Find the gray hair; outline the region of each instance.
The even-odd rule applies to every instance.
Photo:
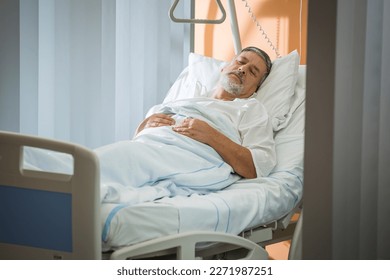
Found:
[[[270,72],[272,67],[272,63],[270,58],[268,54],[264,51],[256,47],[252,46],[251,46],[243,49],[240,53],[250,51],[255,53],[262,58],[266,65],[266,72],[263,77],[259,83],[258,88],[260,87],[260,86],[268,76]]]

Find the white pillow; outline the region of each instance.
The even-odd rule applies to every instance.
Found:
[[[223,68],[230,63],[228,62],[201,55],[193,53],[189,53],[189,78],[192,80],[196,80],[200,82],[207,90],[207,91],[211,91],[217,86],[222,68]]]
[[[306,65],[299,65],[297,82],[295,87],[294,94],[291,99],[290,107],[285,120],[279,127],[279,130],[288,126],[287,130],[296,131],[294,132],[300,131],[304,131],[304,112],[300,114],[303,119],[298,121],[296,120],[294,121],[295,125],[293,126],[299,126],[302,128],[292,128],[290,123],[293,122],[292,119],[293,117],[294,119],[298,118],[296,112],[305,100],[306,84]],[[279,132],[283,134],[287,133],[285,130]]]
[[[257,99],[263,103],[272,119],[272,123],[274,131],[278,131],[280,126],[286,121],[287,114],[289,111],[291,103],[291,99],[294,94],[295,87],[298,77],[299,62],[300,58],[297,51],[296,50],[283,57],[276,59],[272,64],[271,72],[258,91]]]
[[[256,98],[263,103],[271,117],[274,131],[278,131],[280,126],[285,120],[290,107],[291,99],[293,95],[298,76],[299,56],[296,50],[289,54],[274,61],[270,74],[259,89]],[[201,96],[205,96],[207,92],[211,92],[217,85],[221,70],[228,62],[193,53],[189,54],[189,65],[181,74],[172,87],[164,101],[165,102],[180,98],[187,98],[195,91],[190,89],[201,84],[203,88]]]

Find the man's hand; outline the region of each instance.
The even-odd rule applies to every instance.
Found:
[[[145,127],[144,128],[156,127],[165,126],[170,126],[175,124],[175,120],[170,116],[165,114],[158,113],[152,115],[146,119]]]
[[[137,134],[146,128],[152,128],[164,126],[170,126],[175,124],[175,120],[170,116],[165,114],[159,113],[155,113],[157,114],[154,114],[145,119],[139,126],[136,131],[136,135]]]
[[[209,138],[212,137],[212,134],[215,133],[215,129],[210,126],[207,122],[198,119],[188,118],[187,118],[183,120],[183,121],[180,125],[176,126],[173,127],[173,130],[178,133],[189,137],[205,144],[209,144]]]

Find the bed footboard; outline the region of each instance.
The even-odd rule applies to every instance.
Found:
[[[101,259],[100,220],[99,165],[96,155],[90,150],[74,144],[32,136],[0,131],[0,259]],[[29,169],[24,163],[24,156],[26,149],[43,149],[49,153],[59,153],[67,155],[71,160],[72,165],[71,172],[62,173],[36,169]]]

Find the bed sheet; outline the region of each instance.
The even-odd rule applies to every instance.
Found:
[[[195,194],[189,197],[178,196],[132,206],[109,204],[102,205],[103,250],[109,250],[172,234],[194,231],[208,231],[238,234],[244,230],[274,221],[288,213],[296,204],[300,197],[299,193],[302,182],[299,174],[301,170],[297,169],[293,171],[275,173],[269,177],[261,179],[242,181],[236,183],[222,191],[206,195]]]

